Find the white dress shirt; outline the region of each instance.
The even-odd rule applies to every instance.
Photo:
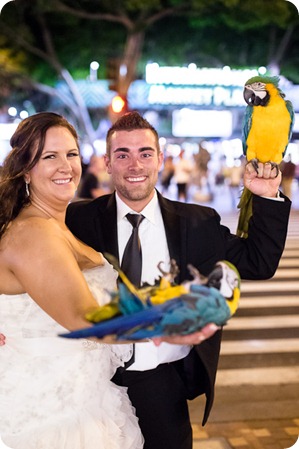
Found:
[[[142,270],[141,281],[152,285],[161,275],[158,266],[159,262],[163,261],[162,269],[168,273],[170,266],[170,258],[162,216],[157,197],[156,191],[154,197],[141,213],[145,218],[141,223],[139,227],[139,235],[142,251]],[[185,357],[190,352],[191,346],[162,343],[158,348],[150,340],[149,342],[135,343],[135,362],[127,369],[140,371],[152,369],[160,364],[178,360]],[[126,218],[126,213],[137,213],[128,207],[116,193],[117,211],[117,220],[118,240],[119,258],[121,262],[126,244],[132,232],[132,226]]]

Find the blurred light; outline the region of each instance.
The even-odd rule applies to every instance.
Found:
[[[152,126],[157,127],[159,126],[159,122],[160,118],[158,112],[153,110],[148,110],[144,112],[143,116]]]
[[[104,140],[96,139],[94,142],[94,148],[95,148],[98,155],[102,155],[106,153],[106,141]]]
[[[0,154],[0,164],[1,166],[6,156],[9,152],[11,150],[10,141],[10,140],[18,125],[18,123],[0,123],[0,145],[1,149]],[[2,448],[1,444],[0,443],[0,448]]]
[[[259,67],[258,70],[259,74],[264,75],[266,74],[267,70],[267,68],[263,66]]]
[[[8,110],[8,114],[13,117],[15,117],[17,114],[17,109],[14,107],[10,107]]]
[[[84,163],[88,163],[91,157],[94,153],[92,146],[88,143],[83,143],[85,144],[81,145],[81,156]]]
[[[20,115],[20,118],[23,119],[27,118],[29,115],[27,111],[26,110],[22,110],[19,115]]]
[[[114,113],[119,113],[124,109],[126,104],[124,99],[121,96],[117,95],[112,100],[111,106]]]
[[[18,125],[19,124],[11,123],[0,123],[0,132],[1,140],[10,140]]]
[[[172,134],[176,137],[230,137],[232,133],[232,127],[233,123],[232,118],[232,112],[223,110],[196,110],[185,108],[173,111],[172,116]]]
[[[294,115],[294,122],[293,129],[293,133],[299,133],[299,112],[296,112]]]
[[[89,75],[90,81],[96,81],[97,79],[97,72],[100,66],[100,64],[96,61],[92,61],[90,64],[90,77]]]
[[[127,72],[127,66],[125,64],[121,64],[119,70],[120,77],[121,76],[123,77],[126,76]]]
[[[168,144],[167,147],[167,153],[175,158],[180,154],[181,150],[181,146],[177,144]]]
[[[292,162],[296,164],[297,166],[299,163],[299,144],[298,142],[296,143],[289,143],[286,154],[285,155],[285,160],[289,154],[290,155]]]
[[[97,61],[93,61],[90,63],[90,67],[91,69],[96,71],[97,70],[98,70],[100,65],[99,64]]]

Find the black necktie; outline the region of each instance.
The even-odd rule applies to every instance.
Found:
[[[140,287],[141,280],[142,260],[142,256],[140,242],[138,235],[138,228],[141,222],[144,218],[144,215],[132,214],[127,214],[126,217],[133,227],[131,236],[130,237],[125,248],[122,260],[121,268],[129,279],[136,287]]]

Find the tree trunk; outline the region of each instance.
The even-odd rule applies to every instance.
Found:
[[[136,77],[137,65],[141,55],[144,38],[144,31],[137,31],[139,32],[128,33],[123,56],[121,60],[119,71],[118,86],[118,92],[121,96],[126,97],[131,83],[135,80]]]

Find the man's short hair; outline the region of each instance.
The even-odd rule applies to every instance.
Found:
[[[120,131],[129,131],[128,132],[140,129],[148,129],[154,134],[158,153],[160,153],[159,137],[157,132],[155,128],[145,119],[136,111],[132,111],[134,112],[129,112],[120,117],[110,128],[107,133],[106,140],[106,154],[110,157],[111,145],[111,137],[115,131]]]

